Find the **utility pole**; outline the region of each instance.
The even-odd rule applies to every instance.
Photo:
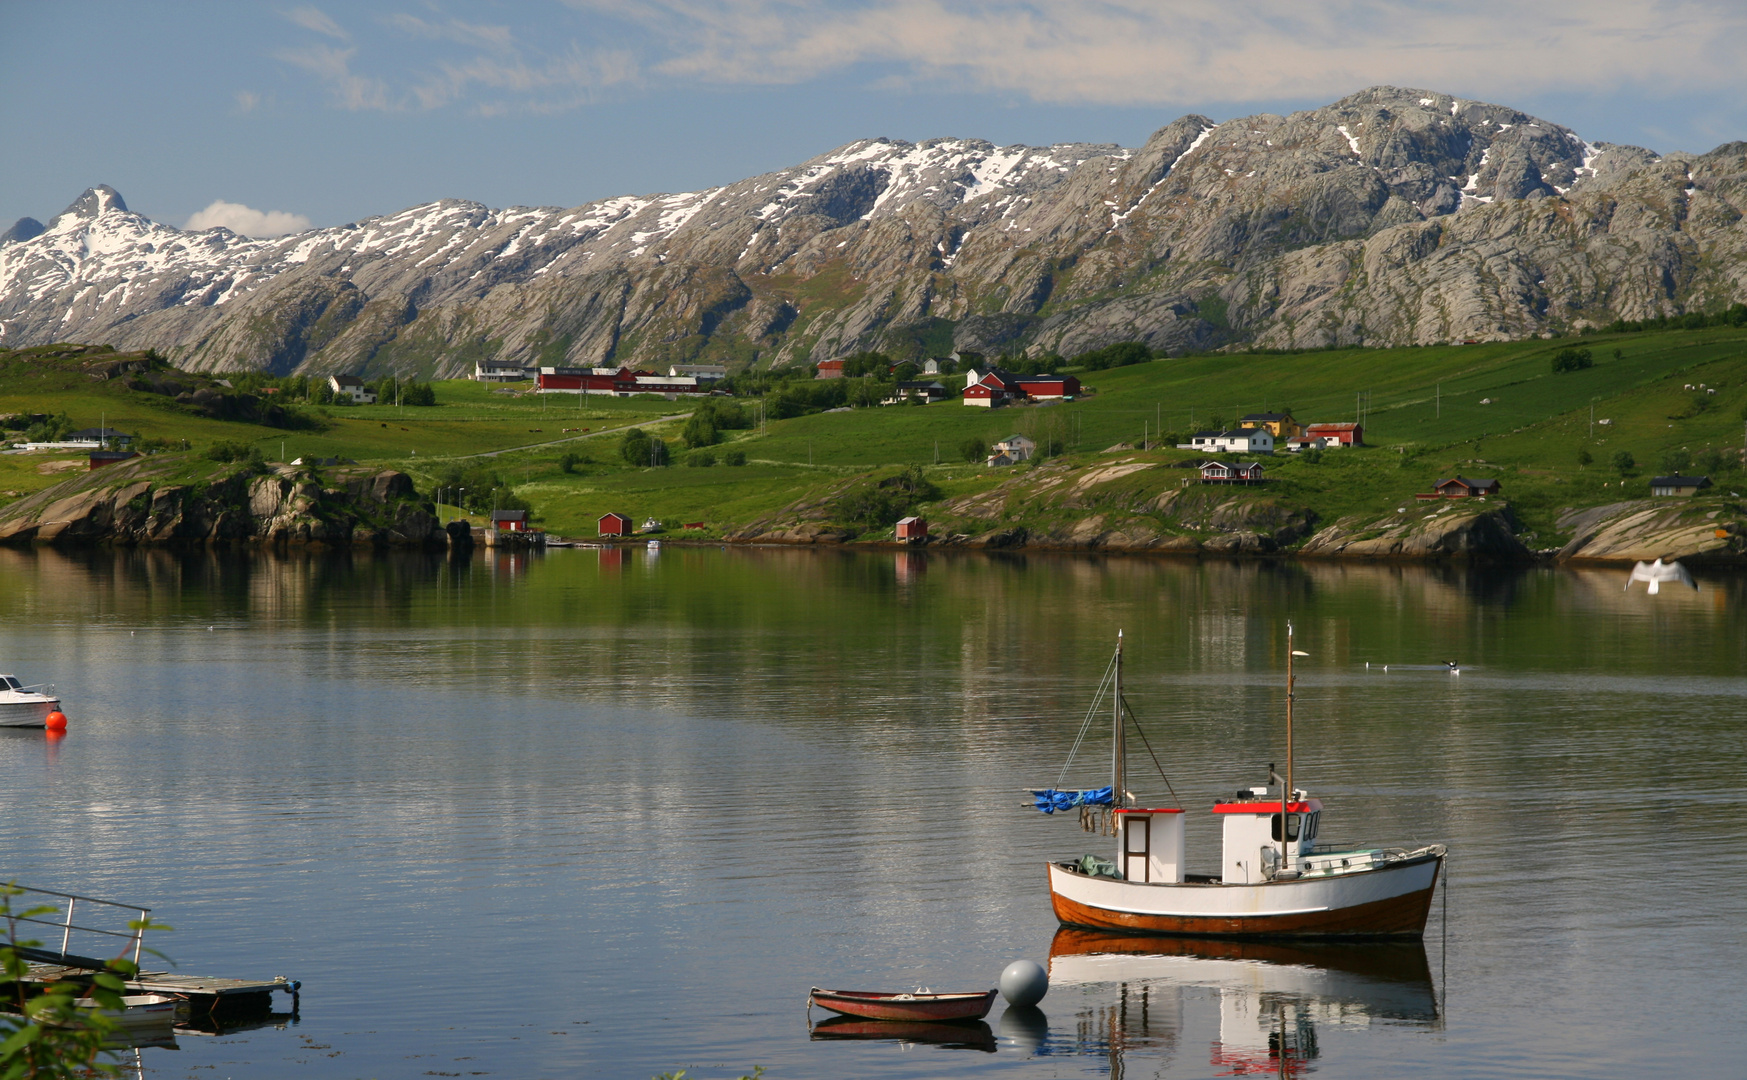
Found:
[[[1441,419],[1441,382],[1438,382],[1435,394],[1435,419]]]

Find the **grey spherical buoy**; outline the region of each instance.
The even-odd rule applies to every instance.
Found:
[[[1044,998],[1048,988],[1048,974],[1042,966],[1031,960],[1017,960],[1007,966],[1001,974],[998,984],[1001,993],[1009,1003],[1015,1006],[1034,1006]]]

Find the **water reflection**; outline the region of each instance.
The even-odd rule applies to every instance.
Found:
[[[871,1040],[936,1046],[946,1049],[969,1049],[992,1053],[997,1049],[995,1037],[988,1024],[982,1020],[967,1022],[924,1022],[869,1020],[846,1016],[836,1016],[824,1020],[812,1026],[809,1032],[810,1040]]]
[[[1303,945],[1119,936],[1062,928],[1050,944],[1051,993],[1078,986],[1092,1002],[1077,1016],[1071,1043],[1051,1050],[1108,1057],[1111,1076],[1119,1078],[1137,1058],[1172,1060],[1202,1042],[1188,1033],[1217,1019],[1217,1035],[1207,1040],[1207,1062],[1222,1075],[1303,1075],[1320,1058],[1319,1029],[1367,1026],[1378,1020],[1435,1030],[1442,1022],[1425,948],[1419,943]],[[1200,1067],[1200,1061],[1183,1061],[1184,1068]]]

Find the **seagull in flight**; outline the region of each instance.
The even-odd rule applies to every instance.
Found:
[[[1660,557],[1652,563],[1637,562],[1631,572],[1624,588],[1629,590],[1632,583],[1638,581],[1648,582],[1648,594],[1655,595],[1663,582],[1680,582],[1697,591],[1699,587],[1688,570],[1679,561],[1670,561],[1666,563]]]

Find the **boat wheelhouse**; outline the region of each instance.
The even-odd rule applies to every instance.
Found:
[[[1222,854],[1219,875],[1187,873],[1185,865],[1186,816],[1181,808],[1139,808],[1127,786],[1121,641],[1112,662],[1114,715],[1111,787],[1080,792],[1036,791],[1038,808],[1050,811],[1078,806],[1085,813],[1106,814],[1117,842],[1114,861],[1089,856],[1047,866],[1053,911],[1063,925],[1102,930],[1203,936],[1368,938],[1421,937],[1446,851],[1442,844],[1412,848],[1339,848],[1314,844],[1324,805],[1292,784],[1292,656],[1290,625],[1288,629],[1287,776],[1283,779],[1269,766],[1269,783],[1245,788],[1211,808],[1221,826]]]

